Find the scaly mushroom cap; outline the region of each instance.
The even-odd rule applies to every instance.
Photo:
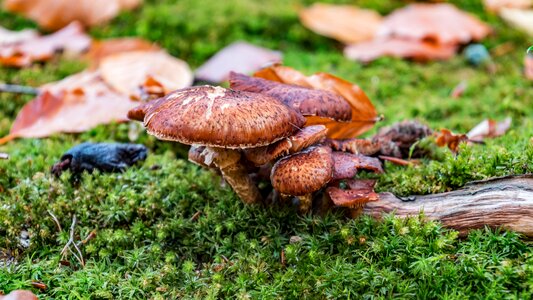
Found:
[[[196,86],[175,91],[168,95],[162,100],[158,100],[145,110],[144,125],[149,133],[160,139],[180,142],[186,144],[195,144],[223,148],[243,148],[258,147],[267,145],[289,136],[305,124],[305,119],[302,115],[286,106],[278,100],[268,96],[255,93],[236,91],[220,87],[204,86]]]
[[[310,147],[300,152],[281,159],[273,166],[271,174],[271,182],[274,188],[280,193],[295,196],[301,196],[310,194],[318,190],[330,181],[333,175],[333,161],[330,148],[326,146],[318,146],[314,147]]]
[[[334,163],[334,170],[333,179],[338,180],[352,178],[357,174],[358,169],[364,169],[378,173],[383,173],[382,165],[379,159],[358,154],[347,153],[347,152],[334,151],[332,154],[332,159]]]
[[[342,97],[329,91],[321,90],[317,90],[299,86],[286,84],[260,78],[252,77],[237,73],[231,72],[229,76],[230,88],[238,90],[259,93],[273,97],[281,101],[288,106],[293,108],[305,116],[316,116],[329,118],[338,121],[344,121],[349,122],[352,118],[352,110],[348,102]]]

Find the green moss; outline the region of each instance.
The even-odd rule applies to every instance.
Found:
[[[43,281],[49,288],[39,294],[46,299],[94,298],[98,299],[238,298],[525,298],[533,294],[532,246],[515,233],[478,230],[462,241],[454,231],[442,229],[439,224],[416,218],[401,220],[388,215],[379,222],[366,217],[348,221],[335,212],[322,217],[299,216],[292,210],[280,207],[252,207],[241,204],[229,189],[220,187],[217,177],[184,161],[184,148],[157,140],[142,133],[138,141],[148,146],[151,152],[147,161],[121,174],[86,174],[79,185],[72,185],[68,172],[58,179],[51,177],[48,168],[70,147],[84,141],[127,141],[127,124],[111,124],[76,135],[58,134],[46,139],[17,140],[0,147],[0,152],[9,152],[10,160],[0,160],[0,257],[14,257],[16,262],[0,268],[0,290],[31,289],[31,281]],[[195,67],[228,43],[240,39],[283,51],[286,64],[308,73],[319,71],[331,72],[361,85],[387,119],[376,128],[406,119],[417,119],[436,129],[444,127],[463,133],[486,118],[513,118],[512,128],[504,137],[486,141],[485,145],[463,146],[456,157],[444,148],[436,150],[435,158],[415,167],[399,167],[386,164],[387,173],[379,178],[378,189],[403,195],[442,192],[463,186],[466,182],[496,176],[533,172],[533,145],[529,140],[533,131],[533,88],[521,75],[523,56],[531,42],[522,34],[510,29],[494,16],[484,14],[480,1],[453,1],[492,24],[497,34],[482,42],[491,49],[506,42],[514,48],[510,53],[493,59],[498,71],[492,75],[481,69],[471,68],[460,55],[450,61],[421,64],[386,58],[365,66],[343,58],[338,43],[310,32],[299,24],[296,10],[312,1],[281,1],[257,2],[241,0],[219,1],[153,1],[147,1],[142,10],[123,13],[109,25],[90,30],[93,36],[101,38],[137,35],[157,42]],[[21,70],[0,68],[1,81],[35,86],[65,77],[85,67],[76,61],[58,61]],[[98,235],[81,248],[87,263],[83,269],[70,253],[66,258],[71,267],[60,265],[61,250],[67,242],[70,223],[74,214],[78,219],[75,236],[79,242],[95,229]],[[6,135],[17,112],[32,97],[0,94],[0,135]],[[386,13],[402,5],[402,1],[361,0],[356,3]],[[1,25],[14,29],[35,26],[33,22],[0,11]],[[449,92],[461,81],[468,81],[468,89],[460,99],[452,99]],[[19,240],[22,230],[30,234],[30,248],[21,247]],[[49,212],[58,217],[62,229],[60,233]],[[302,242],[289,244],[291,236],[301,236]]]

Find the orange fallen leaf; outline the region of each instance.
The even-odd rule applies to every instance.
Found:
[[[485,9],[491,12],[497,12],[499,11],[503,8],[512,8],[525,9],[530,7],[533,6],[533,0],[483,0],[483,3],[485,7]]]
[[[102,59],[99,68],[102,78],[117,91],[137,99],[141,99],[142,89],[149,90],[155,86],[161,88],[163,95],[174,90],[190,86],[193,81],[193,75],[187,63],[172,56],[163,51],[132,51],[110,55]]]
[[[138,102],[131,101],[128,96],[122,95],[112,90],[102,79],[99,72],[89,72],[85,71],[68,77],[60,81],[48,84],[40,88],[40,93],[36,98],[25,105],[18,114],[8,136],[0,139],[0,145],[18,137],[34,137],[38,138],[61,132],[82,132],[101,124],[127,120],[127,112],[138,105]]]
[[[4,7],[7,11],[19,13],[37,22],[41,27],[51,30],[57,30],[67,25],[73,21],[78,21],[87,26],[92,26],[103,23],[112,19],[123,9],[131,9],[141,4],[142,0],[79,0],[75,1],[69,0],[5,0]]]
[[[307,121],[306,125],[311,125],[324,124],[328,129],[328,137],[334,139],[346,139],[353,138],[371,129],[378,120],[377,112],[370,100],[360,87],[347,81],[333,75],[325,73],[317,73],[310,76],[306,76],[295,70],[285,66],[276,65],[256,72],[253,76],[284,83],[324,90],[335,93],[343,97],[352,108],[352,120],[349,122],[338,122],[334,120],[322,117],[313,116],[307,117]]]
[[[507,132],[511,125],[512,119],[507,117],[504,121],[498,122],[490,119],[486,119],[469,131],[466,135],[470,141],[478,142],[482,142],[486,138],[492,138],[504,135]]]
[[[134,51],[151,51],[160,50],[160,47],[153,43],[139,38],[117,38],[115,39],[110,39],[95,41],[92,42],[89,50],[85,57],[91,64],[91,67],[94,68],[98,67],[102,59],[108,56],[119,53]]]
[[[518,9],[514,8],[502,8],[499,13],[500,17],[512,26],[523,31],[527,33],[531,36],[533,36],[533,9],[525,10]]]
[[[324,36],[333,38],[346,44],[351,44],[372,39],[382,21],[380,14],[372,10],[364,9],[349,5],[337,5],[316,3],[311,6],[300,11],[299,16],[301,21],[304,26],[317,33]]]
[[[433,4],[425,3],[416,3],[397,10],[392,13],[385,18],[377,33],[378,37],[394,37],[412,40],[425,41],[432,41],[439,44],[461,44],[480,40],[487,36],[491,31],[490,27],[475,17],[460,10],[452,4],[442,3]]]
[[[367,63],[383,56],[389,56],[401,58],[409,58],[418,61],[441,60],[445,60],[454,56],[458,47],[453,44],[449,44],[443,45],[425,41],[412,40],[395,38],[387,38],[385,39],[377,39],[370,41],[347,46],[344,50],[344,55],[349,59]]]
[[[36,38],[38,34],[35,30],[29,29],[27,29],[19,31],[14,31],[8,30],[2,27],[0,27],[0,46],[14,44],[22,42]]]
[[[198,79],[216,83],[226,81],[231,71],[245,74],[249,74],[274,63],[278,63],[282,60],[282,56],[280,52],[259,47],[245,42],[240,41],[231,44],[222,49],[196,70],[195,74]]]
[[[45,61],[50,59],[59,51],[72,55],[77,55],[89,47],[91,41],[90,37],[83,32],[83,29],[79,23],[73,23],[60,30],[52,34],[44,36],[40,36],[30,39],[25,39],[19,43],[11,44],[4,46],[0,46],[0,64],[17,67],[25,67],[36,61]]]
[[[457,153],[458,149],[460,143],[468,141],[468,137],[464,134],[455,134],[450,131],[451,130],[445,129],[441,129],[440,133],[436,133],[436,144],[440,147],[447,146],[452,152]]]

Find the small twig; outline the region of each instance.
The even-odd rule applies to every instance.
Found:
[[[66,258],[66,253],[68,249],[71,253],[78,261],[84,268],[85,265],[84,260],[81,251],[74,241],[74,235],[76,222],[77,220],[75,215],[74,214],[70,230],[70,237],[67,243],[64,247],[61,252],[62,258],[64,261]],[[73,251],[70,247],[71,245],[75,248],[76,252]]]
[[[27,86],[8,84],[0,84],[0,93],[3,92],[10,93],[23,94],[36,95],[39,93],[39,89],[33,87]]]
[[[56,216],[49,210],[47,210],[48,214],[50,215],[57,226],[60,233],[61,231],[62,233],[62,228]]]
[[[196,221],[198,219],[202,212],[201,211],[197,211],[190,219],[191,223],[192,221]]]

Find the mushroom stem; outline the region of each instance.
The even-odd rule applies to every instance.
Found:
[[[239,151],[231,149],[214,148],[208,147],[205,149],[213,153],[212,159],[216,166],[220,169],[222,176],[244,203],[251,204],[256,203],[260,203],[262,200],[261,194],[249,176],[246,168],[240,161],[241,155]],[[205,163],[209,165],[208,158],[207,154]]]
[[[310,211],[312,207],[312,203],[313,195],[311,194],[305,194],[307,195],[299,196],[298,197],[299,201],[299,205],[298,209],[300,213],[306,213]]]

